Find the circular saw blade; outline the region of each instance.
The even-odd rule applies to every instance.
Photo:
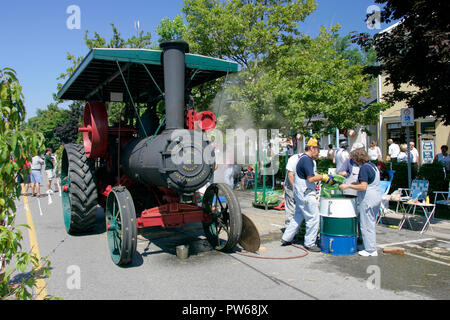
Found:
[[[251,252],[257,252],[260,247],[260,238],[259,233],[254,223],[244,214],[242,214],[242,230],[240,239],[239,243],[246,251]]]

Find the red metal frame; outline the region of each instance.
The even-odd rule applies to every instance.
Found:
[[[203,222],[210,221],[211,217],[203,212],[202,208],[196,205],[179,203],[179,197],[173,190],[166,188],[160,187],[156,188],[164,193],[162,196],[157,193],[154,187],[147,187],[150,190],[161,205],[141,211],[141,216],[136,219],[137,227],[142,228],[160,226],[164,228],[175,228],[184,226],[186,223],[197,222]],[[120,185],[122,186],[129,187],[135,183],[126,175],[122,175],[118,184],[114,185],[103,186],[99,191],[99,193],[105,201],[113,187]],[[163,201],[168,203],[161,204],[162,200]]]
[[[175,203],[169,203],[160,206],[145,210],[141,214],[141,216],[136,219],[138,228],[144,228],[148,227],[161,226],[165,228],[172,228],[181,227],[190,222],[199,222],[210,221],[211,217],[203,212],[202,208],[195,205]]]

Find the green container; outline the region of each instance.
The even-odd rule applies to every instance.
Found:
[[[320,223],[321,233],[330,236],[335,236],[352,237],[357,235],[357,217],[349,218],[336,218],[321,216],[320,219],[321,219]]]
[[[322,185],[321,190],[321,197],[324,198],[341,198],[343,197],[343,193],[341,189],[340,190],[338,185],[330,186],[326,185]]]

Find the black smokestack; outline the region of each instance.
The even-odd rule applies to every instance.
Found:
[[[164,69],[165,104],[166,122],[166,129],[184,129],[184,113],[185,79],[185,53],[189,52],[189,44],[182,40],[170,40],[161,43],[160,46],[163,50],[162,57],[162,61]]]

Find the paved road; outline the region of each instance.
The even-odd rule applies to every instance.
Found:
[[[257,259],[240,255],[236,253],[226,254],[212,250],[205,238],[200,224],[190,224],[182,228],[169,231],[158,229],[145,230],[140,233],[136,256],[131,266],[124,268],[117,267],[112,263],[107,246],[103,211],[97,210],[97,227],[94,233],[86,236],[68,236],[64,228],[59,194],[53,194],[51,205],[48,198],[22,197],[18,205],[18,223],[26,223],[27,210],[24,202],[28,202],[29,212],[33,220],[39,253],[50,258],[52,275],[45,282],[45,288],[48,294],[68,299],[168,299],[196,300],[202,299],[253,300],[386,299],[450,299],[450,241],[406,230],[398,231],[381,226],[377,227],[377,239],[380,246],[389,243],[398,243],[407,249],[408,255],[400,256],[380,253],[378,257],[365,258],[357,256],[333,256],[320,253],[311,253],[303,258],[288,260]],[[267,250],[259,256],[286,257],[302,254],[301,250],[291,247],[280,247],[276,233],[267,232],[268,225],[282,226],[284,220],[283,213],[250,210],[243,194],[238,193],[241,197],[242,210],[257,223],[258,228],[264,229],[264,242],[262,246]],[[175,246],[184,243],[190,244],[190,256],[186,261],[176,258]],[[30,235],[24,230],[25,247],[29,245]]]

